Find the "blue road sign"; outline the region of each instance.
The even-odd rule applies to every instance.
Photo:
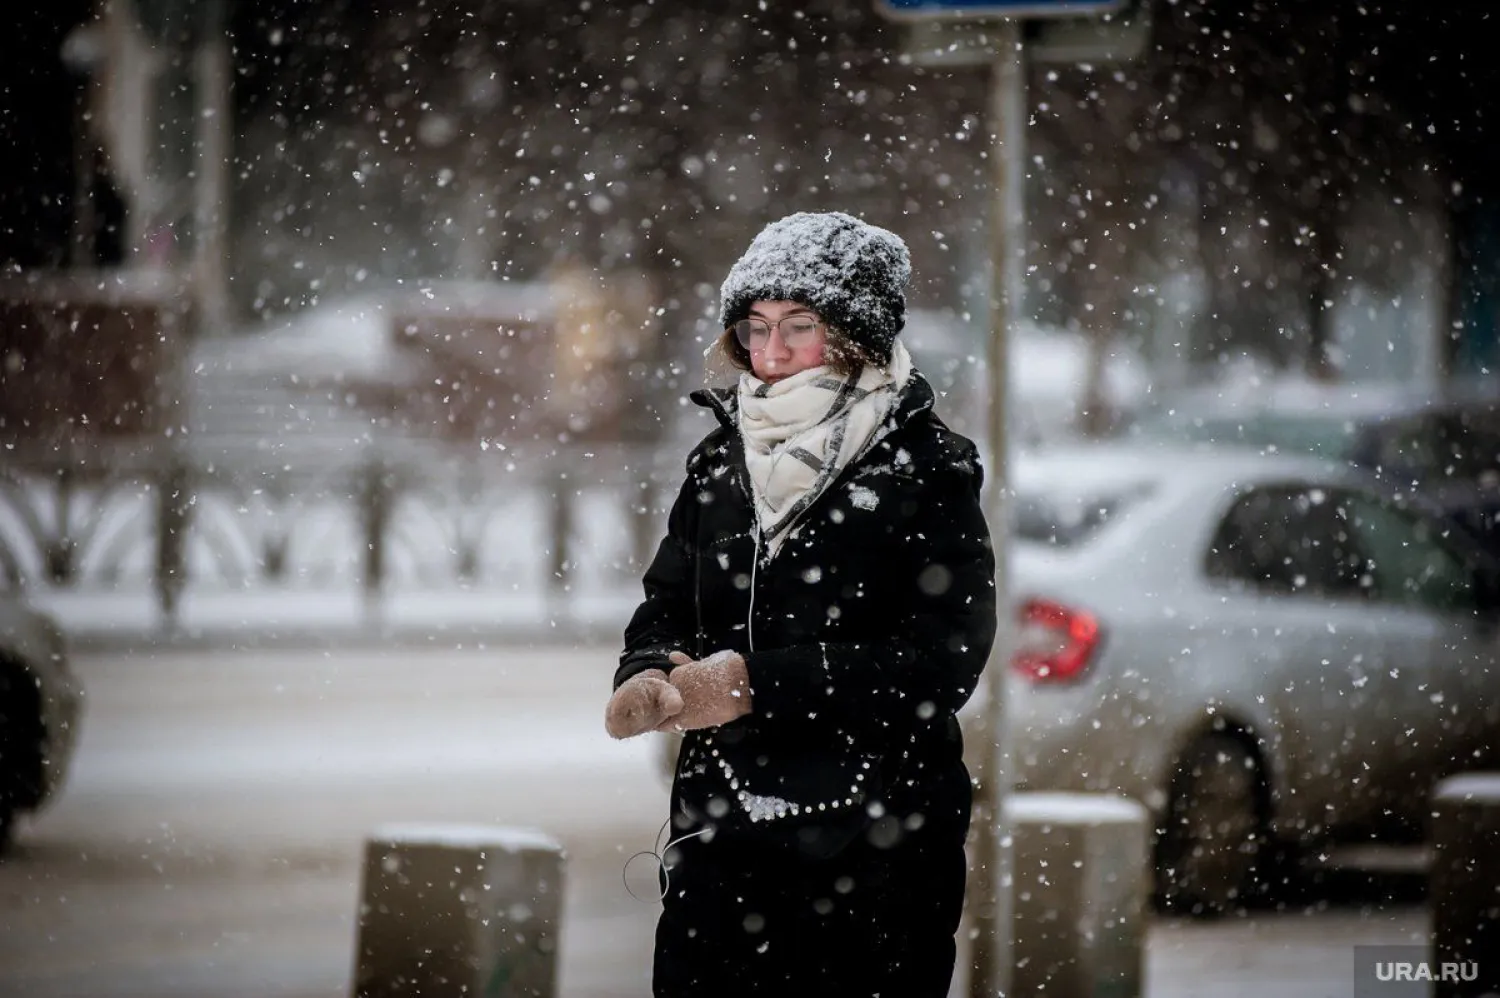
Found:
[[[876,7],[882,13],[897,20],[1073,17],[1105,14],[1123,10],[1131,0],[876,0]]]

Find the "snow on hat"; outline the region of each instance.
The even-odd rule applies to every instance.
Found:
[[[721,288],[721,325],[726,328],[747,317],[754,301],[795,301],[813,309],[879,364],[888,364],[895,337],[905,325],[905,289],[912,273],[908,248],[899,236],[841,212],[792,214],[766,226],[731,269]]]

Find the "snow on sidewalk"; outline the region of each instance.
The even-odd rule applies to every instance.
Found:
[[[504,639],[531,641],[620,633],[641,597],[638,586],[556,596],[500,588],[399,591],[388,593],[371,608],[357,590],[188,590],[183,597],[175,628],[166,628],[154,594],[147,590],[42,590],[29,594],[32,604],[52,615],[74,643],[89,647],[133,646],[142,644],[203,643],[221,646],[335,641],[388,640],[452,643]]]

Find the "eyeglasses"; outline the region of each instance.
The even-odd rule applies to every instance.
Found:
[[[791,350],[810,344],[818,329],[826,323],[807,315],[793,315],[780,320],[774,325],[780,334],[783,343]],[[750,318],[738,321],[732,326],[739,344],[748,350],[763,349],[769,340],[772,328],[771,324],[761,319]]]

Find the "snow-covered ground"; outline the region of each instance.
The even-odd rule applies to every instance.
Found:
[[[32,596],[31,603],[53,615],[74,643],[87,647],[110,646],[132,647],[172,641],[227,646],[287,645],[385,641],[468,647],[479,641],[541,642],[620,632],[640,598],[639,584],[606,592],[549,594],[502,589],[464,588],[388,593],[372,609],[357,590],[267,590],[236,592],[187,590],[174,628],[164,623],[154,595],[142,588],[114,591],[45,590]]]
[[[611,742],[602,729],[602,706],[615,664],[615,650],[488,648],[459,653],[382,650],[205,654],[197,650],[78,657],[89,701],[72,778],[53,807],[21,829],[16,856],[0,864],[0,995],[36,998],[332,998],[349,993],[363,840],[387,823],[531,828],[547,832],[568,850],[559,994],[578,996],[645,994],[655,907],[632,899],[621,882],[626,857],[651,843],[665,812],[665,786],[654,771],[650,741]]]

